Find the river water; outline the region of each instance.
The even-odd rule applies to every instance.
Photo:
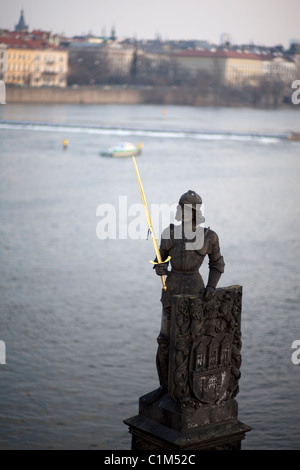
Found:
[[[153,243],[147,236],[147,228],[141,212],[138,225],[133,211],[141,201],[132,160],[105,158],[99,155],[100,150],[124,140],[143,143],[143,153],[137,160],[149,206],[177,203],[181,194],[192,188],[202,196],[207,225],[218,233],[226,267],[219,285],[243,285],[242,335],[243,339],[239,405],[239,419],[253,428],[241,445],[243,449],[299,449],[300,445],[300,365],[292,363],[292,343],[300,338],[299,297],[300,214],[299,199],[300,143],[287,141],[282,137],[291,131],[300,130],[300,110],[256,110],[248,109],[105,105],[11,105],[0,106],[0,339],[6,343],[6,365],[0,365],[0,449],[130,449],[131,439],[123,420],[138,413],[138,397],[158,387],[155,364],[156,338],[159,332],[161,311],[160,298],[161,284],[148,261],[154,257]],[[116,223],[116,234],[104,239],[95,234],[100,219],[99,207],[111,209],[110,215]],[[127,236],[130,224],[136,224],[137,237]],[[69,139],[68,150],[62,148],[62,139]],[[206,261],[201,269],[204,280],[207,276]]]

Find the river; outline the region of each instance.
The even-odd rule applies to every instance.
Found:
[[[6,365],[0,365],[0,449],[130,449],[131,439],[123,420],[137,413],[139,397],[159,386],[155,366],[156,338],[159,332],[161,311],[160,298],[161,284],[148,261],[154,258],[153,244],[147,237],[147,227],[142,212],[136,222],[141,200],[132,160],[105,158],[98,155],[102,149],[124,140],[143,143],[143,151],[137,160],[149,206],[176,204],[181,194],[191,189],[199,193],[204,201],[205,224],[218,233],[226,267],[219,285],[243,285],[242,337],[243,341],[239,404],[239,419],[252,427],[242,444],[242,449],[299,449],[299,419],[300,366],[292,362],[292,343],[300,338],[299,297],[300,214],[299,203],[300,143],[286,141],[284,135],[300,129],[299,111],[295,109],[267,110],[173,106],[127,105],[31,105],[7,104],[0,107],[0,339],[6,344]],[[109,207],[117,230],[102,238],[96,235],[101,210]],[[62,139],[68,139],[68,149],[63,151]],[[207,278],[207,262],[200,271]],[[128,229],[136,224],[135,235]],[[158,225],[156,235],[164,228]]]

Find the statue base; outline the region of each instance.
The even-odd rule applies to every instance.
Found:
[[[211,449],[238,450],[245,435],[251,428],[238,420],[238,405],[235,398],[239,390],[239,385],[241,358],[241,331],[242,287],[237,285],[217,289],[212,299],[205,301],[201,295],[174,295],[172,299],[172,308],[170,326],[170,342],[168,350],[168,377],[164,382],[168,384],[168,389],[162,387],[141,397],[139,401],[139,414],[124,421],[129,427],[129,431],[132,435],[132,450],[174,449],[189,450]]]
[[[159,393],[155,391],[143,396],[139,399],[139,414],[124,421],[129,427],[129,431],[132,435],[132,450],[240,450],[242,441],[246,435],[244,434],[252,428],[237,420],[237,403],[234,399],[222,404],[206,405],[196,408],[188,407],[184,410],[165,393],[155,401],[154,397]]]

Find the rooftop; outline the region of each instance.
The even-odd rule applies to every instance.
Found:
[[[175,52],[175,56],[182,57],[215,58],[234,58],[254,60],[271,60],[274,56],[270,54],[255,54],[251,52],[228,50],[198,50],[192,49],[194,50],[188,50]]]
[[[60,50],[64,50],[66,49],[58,46],[54,46],[50,44],[47,42],[40,40],[25,40],[14,37],[0,36],[0,44],[4,44],[12,48],[33,49],[45,49]]]

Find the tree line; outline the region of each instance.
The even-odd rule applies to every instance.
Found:
[[[125,71],[111,66],[109,52],[106,48],[85,49],[69,51],[69,63],[68,86],[141,86],[164,87],[177,87],[195,96],[209,96],[212,104],[249,104],[253,106],[278,106],[284,103],[288,105],[291,103],[290,97],[291,93],[290,87],[278,77],[262,77],[253,84],[252,80],[245,81],[236,86],[225,85],[221,74],[216,70],[214,74],[204,70],[193,71],[180,67],[175,58],[162,58],[156,62],[146,55],[138,54],[137,49],[133,54],[131,62]]]

